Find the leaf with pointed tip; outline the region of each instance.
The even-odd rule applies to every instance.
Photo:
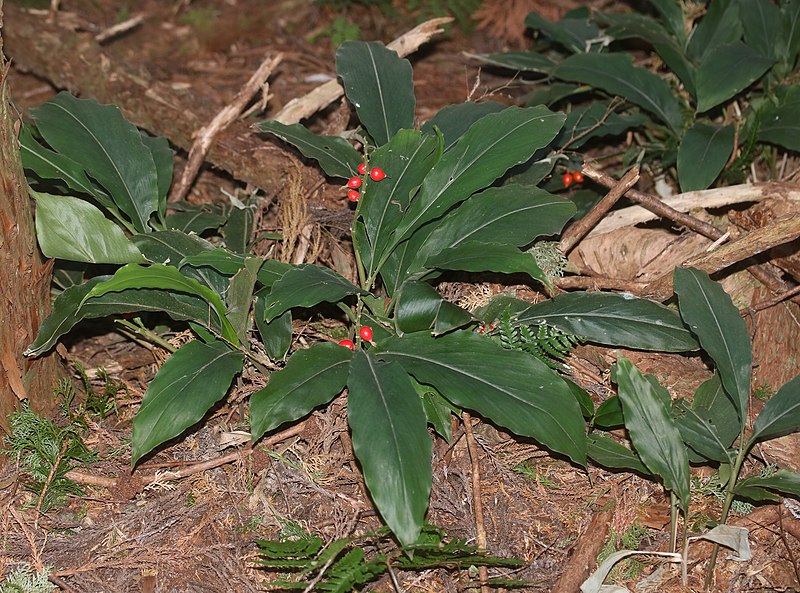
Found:
[[[245,265],[245,256],[240,254],[231,252],[223,248],[216,248],[210,251],[201,251],[196,254],[186,256],[174,265],[180,269],[187,265],[193,268],[209,267],[224,275],[232,276],[239,272]]]
[[[600,404],[596,409],[592,425],[605,429],[613,429],[624,425],[624,419],[621,402],[618,396],[615,395],[610,397]]]
[[[402,58],[379,42],[346,41],[338,47],[336,54],[336,64],[337,74],[342,80],[347,99],[355,107],[359,120],[363,124],[378,146],[386,144],[398,130],[405,128],[413,128],[415,108],[414,86],[410,62]]]
[[[214,212],[199,210],[194,211],[187,211],[175,212],[167,215],[165,219],[165,225],[167,229],[176,230],[180,231],[186,234],[194,234],[199,235],[210,229],[217,230],[225,221],[225,217],[218,213]]]
[[[698,122],[691,127],[683,136],[677,153],[677,167],[680,186],[683,192],[708,189],[719,175],[725,166],[734,148],[735,132],[733,125],[723,126],[711,125]]]
[[[459,407],[471,409],[521,436],[530,436],[552,450],[566,455],[576,463],[582,465],[586,464],[586,449],[585,428],[580,409],[568,386],[545,364],[526,353],[505,349],[491,341],[471,332],[455,332],[436,338],[422,332],[384,340],[381,345],[382,351],[376,354],[380,359],[399,363],[420,382],[431,385],[447,399]]]
[[[557,43],[575,53],[586,52],[593,41],[598,39],[601,35],[600,31],[595,24],[584,18],[572,18],[568,17],[556,22],[547,20],[535,12],[531,12],[525,18],[525,25],[539,31]]]
[[[526,108],[510,107],[502,111],[484,116],[472,125],[466,133],[441,158],[426,177],[418,193],[411,203],[395,233],[393,245],[398,245],[426,222],[439,217],[454,205],[466,199],[473,193],[486,187],[515,165],[526,161],[539,149],[549,144],[562,126],[565,116],[559,113],[554,113],[543,106]]]
[[[690,493],[690,479],[688,455],[680,434],[673,421],[652,385],[629,360],[619,356],[616,374],[626,427],[636,451],[646,466],[663,480],[665,488],[675,494],[679,499],[684,513],[688,508]]]
[[[781,16],[779,8],[769,0],[739,0],[741,13],[748,16],[741,21],[744,28],[744,41],[762,54],[769,57],[782,57],[776,51],[776,41],[781,35]]]
[[[678,314],[659,303],[626,295],[603,293],[574,292],[556,297],[531,306],[514,316],[512,323],[523,325],[546,323],[564,331],[581,336],[592,342],[645,350],[679,352],[696,350],[699,346],[691,333],[686,329]]]
[[[750,445],[759,440],[765,440],[800,430],[800,374],[782,386],[767,402],[755,422],[750,439]]]
[[[137,248],[125,235],[120,227],[108,219],[97,207],[86,201],[70,196],[58,196],[29,190],[36,201],[36,212],[35,225],[38,242],[44,256],[78,262],[123,264],[144,262],[145,258]]]
[[[794,151],[800,150],[800,87],[794,85],[776,92],[777,98],[777,105],[767,101],[758,113],[758,137],[760,141],[779,145]]]
[[[476,241],[469,241],[450,248],[444,249],[437,254],[428,258],[425,263],[425,268],[474,272],[494,272],[511,274],[521,272],[526,273],[546,286],[550,286],[549,280],[539,267],[533,255],[522,251],[512,245],[497,243],[487,243]]]
[[[635,113],[628,115],[621,115],[612,111],[607,103],[598,102],[586,107],[579,107],[574,109],[568,114],[563,128],[555,140],[556,146],[562,146],[568,142],[571,150],[576,150],[594,138],[605,136],[619,136],[631,128],[638,127],[645,123],[646,117],[641,113]]]
[[[287,311],[270,322],[265,321],[264,316],[265,300],[266,290],[262,289],[256,296],[254,311],[255,322],[262,340],[264,347],[271,359],[276,360],[282,360],[286,355],[291,345],[292,339],[292,318],[291,311]]]
[[[704,15],[692,32],[687,45],[686,52],[689,58],[696,62],[700,62],[707,53],[721,46],[738,41],[743,36],[743,19],[740,15],[740,6],[736,0],[711,0]]]
[[[291,269],[284,274],[273,284],[270,292],[265,298],[265,305],[264,317],[265,321],[271,321],[286,311],[295,307],[311,307],[322,302],[337,302],[350,295],[367,293],[330,269],[313,265],[307,265],[302,267]]]
[[[676,400],[673,404],[673,414],[676,415],[675,422],[685,443],[699,454],[708,459],[733,464],[733,454],[730,448],[739,433],[739,423],[736,409],[732,401],[723,389],[719,376],[715,374],[713,378],[703,383],[696,391],[691,406],[683,400]]]
[[[253,294],[257,280],[257,274],[264,260],[259,257],[246,257],[244,267],[231,278],[230,285],[226,295],[227,308],[226,315],[237,334],[241,343],[247,343],[248,330],[250,325],[250,312],[253,299]]]
[[[86,172],[106,189],[119,209],[127,214],[136,229],[140,232],[150,232],[148,222],[151,214],[158,209],[159,195],[157,172],[152,153],[142,140],[141,135],[135,126],[124,119],[118,107],[111,105],[101,105],[92,100],[76,98],[65,92],[61,92],[48,102],[30,111],[42,136],[51,147],[62,154],[67,154],[84,168]]]
[[[235,375],[241,371],[244,357],[241,353],[232,350],[222,342],[207,344],[194,340],[179,348],[161,367],[144,394],[141,406],[133,422],[132,441],[132,467],[143,456],[157,446],[178,435],[202,419],[208,410],[226,394]]]
[[[158,201],[158,207],[157,211],[163,218],[166,208],[166,199],[173,180],[173,163],[174,151],[170,148],[168,140],[164,137],[153,137],[140,130],[142,141],[151,153],[154,162],[157,177]]]
[[[353,450],[361,465],[365,482],[382,517],[403,546],[416,543],[421,531],[432,484],[432,444],[427,428],[427,421],[422,404],[405,370],[397,363],[380,363],[369,353],[360,350],[353,356],[348,381],[348,421],[351,429]]]
[[[332,343],[319,343],[306,350],[298,350],[291,356],[282,370],[271,373],[268,385],[250,396],[251,422],[251,435],[254,443],[266,433],[286,423],[297,420],[308,414],[315,408],[328,403],[345,388],[353,353],[348,349]]]
[[[472,317],[467,311],[444,299],[435,289],[425,282],[409,280],[402,285],[396,296],[395,315],[395,327],[398,335],[420,331],[432,331],[432,335],[439,335],[465,325],[473,321]]]
[[[517,71],[526,72],[533,72],[545,74],[549,74],[556,64],[544,55],[534,51],[509,51],[511,52],[476,55],[469,55],[490,65]]]
[[[787,0],[780,2],[781,30],[780,34],[776,40],[776,53],[788,69],[794,69],[800,49],[800,1],[796,0]]]
[[[435,130],[438,129],[442,136],[444,143],[443,149],[447,150],[464,135],[471,125],[486,115],[499,112],[507,107],[503,104],[491,101],[477,103],[468,101],[464,103],[449,105],[442,108],[429,120],[422,125],[421,131],[426,134],[435,136]]]
[[[745,493],[752,488],[758,488],[772,490],[795,497],[800,497],[800,473],[782,469],[771,476],[767,477],[756,476],[739,481],[735,487],[734,492],[743,496],[749,496]]]
[[[746,421],[750,392],[752,357],[749,332],[744,321],[728,295],[720,285],[710,279],[707,273],[693,268],[676,268],[674,272],[674,289],[678,299],[681,315],[688,326],[698,338],[702,347],[714,361],[725,389],[736,407],[741,429]]]
[[[253,233],[255,221],[255,207],[247,205],[241,208],[236,206],[230,207],[225,223],[220,229],[227,248],[238,254],[246,254],[250,245],[251,237]]]
[[[774,59],[765,56],[756,50],[739,41],[735,41],[715,48],[707,53],[700,64],[697,71],[697,112],[702,113],[733,97],[763,76],[774,63]]]
[[[620,53],[587,53],[572,55],[560,63],[553,73],[556,78],[583,83],[600,89],[610,94],[620,96],[650,112],[666,124],[676,133],[682,128],[683,117],[680,105],[668,83],[657,75],[644,68],[633,66],[631,55]]]
[[[606,468],[618,469],[622,469],[639,472],[645,475],[651,475],[652,473],[642,462],[639,456],[633,451],[609,437],[604,435],[592,434],[587,437],[588,441],[588,455],[593,461]]]
[[[306,157],[316,160],[327,176],[333,177],[346,178],[354,175],[361,160],[360,155],[350,143],[338,136],[318,136],[301,124],[286,125],[276,121],[265,121],[257,124],[258,129],[272,134],[295,147]]]

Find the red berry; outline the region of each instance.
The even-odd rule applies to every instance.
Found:
[[[352,351],[352,349],[353,351],[355,346],[353,341],[348,339],[344,339],[340,341],[339,340],[338,345],[345,347]]]
[[[367,172],[367,164],[365,163],[361,163],[357,168],[357,172],[361,175],[365,175]]]
[[[573,179],[573,175],[569,173],[565,173],[562,178],[563,183],[565,187],[569,187],[572,183],[574,178]]]
[[[349,201],[353,202],[357,202],[359,200],[360,196],[359,192],[353,189],[350,189],[347,193],[347,197]]]
[[[584,175],[580,171],[576,171],[573,175],[573,178],[574,182],[579,183],[583,183],[584,179]]]
[[[354,189],[358,189],[362,184],[362,180],[358,177],[351,177],[347,183],[347,187]]]
[[[372,180],[377,182],[382,180],[387,176],[382,169],[376,167],[371,169],[370,173],[370,177]]]
[[[359,329],[359,334],[362,339],[366,341],[371,342],[373,337],[373,331],[369,326],[364,326]]]

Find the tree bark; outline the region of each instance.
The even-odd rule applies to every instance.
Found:
[[[21,399],[28,399],[33,409],[43,411],[51,408],[53,403],[52,389],[56,380],[63,375],[63,368],[55,354],[31,360],[23,357],[23,351],[34,340],[40,323],[49,314],[50,302],[51,262],[43,261],[36,244],[32,207],[21,163],[16,130],[18,119],[10,103],[7,77],[9,65],[3,56],[3,41],[0,35],[0,299],[2,303],[2,317],[0,321],[0,428],[8,431],[7,418]],[[0,0],[0,28],[3,20],[2,4]]]

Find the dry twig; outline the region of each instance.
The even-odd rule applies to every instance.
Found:
[[[476,543],[478,548],[485,551],[487,548],[487,539],[483,515],[483,505],[481,496],[482,492],[479,462],[479,454],[477,444],[473,433],[470,414],[467,412],[462,412],[462,417],[465,434],[471,465],[471,478],[473,509],[475,518],[476,534]],[[489,593],[489,587],[485,584],[488,579],[488,570],[486,566],[479,567],[479,573],[481,584],[481,593]]]

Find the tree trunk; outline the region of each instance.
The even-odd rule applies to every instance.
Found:
[[[21,353],[34,340],[40,323],[50,311],[51,262],[44,262],[36,244],[32,207],[19,155],[16,113],[10,103],[7,77],[9,66],[2,53],[2,37],[0,37],[0,298],[2,302],[2,317],[0,321],[0,427],[7,431],[7,415],[14,410],[18,401],[28,398],[33,409],[46,410],[52,406],[52,389],[55,382],[63,373],[63,368],[55,354],[32,360],[25,359]],[[2,25],[2,0],[0,0],[0,28]]]

